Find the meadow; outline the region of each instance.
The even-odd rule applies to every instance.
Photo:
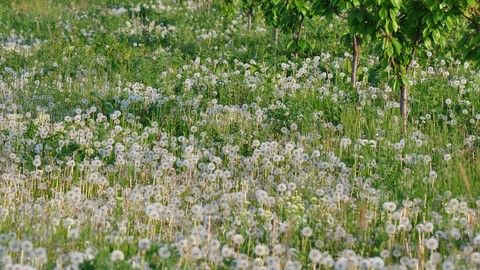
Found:
[[[407,130],[402,131],[397,90],[390,84],[396,75],[379,63],[380,47],[365,47],[360,63],[358,84],[352,88],[350,78],[352,53],[342,34],[346,29],[340,19],[317,18],[304,26],[304,35],[313,41],[299,54],[289,48],[290,36],[282,33],[275,42],[270,27],[260,18],[254,19],[250,29],[243,13],[226,16],[218,1],[127,0],[0,0],[0,269],[360,269],[480,269],[480,69],[454,51],[459,37],[455,31],[449,34],[447,47],[418,51],[409,76],[410,110]]]

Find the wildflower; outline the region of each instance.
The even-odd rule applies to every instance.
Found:
[[[386,228],[385,229],[385,230],[388,235],[392,235],[395,234],[396,230],[396,226],[392,224],[387,224]]]
[[[434,228],[434,227],[433,223],[429,222],[426,222],[424,226],[424,231],[428,233],[432,233]]]
[[[391,212],[395,211],[395,210],[397,206],[395,202],[386,202],[383,204],[383,208],[388,211]]]
[[[157,253],[160,258],[163,259],[168,259],[171,255],[170,251],[169,251],[168,247],[164,246],[163,246],[161,247],[160,247]]]
[[[476,264],[480,264],[480,253],[478,252],[473,252],[470,256],[470,258],[472,262],[472,263]]]
[[[305,227],[301,230],[303,231],[301,232],[304,237],[308,237],[307,238],[312,236],[313,234],[313,230],[309,227]]]
[[[302,269],[301,264],[300,262],[294,261],[287,261],[285,268],[285,270],[298,270]]]
[[[253,268],[256,269],[260,268],[260,269],[264,268],[264,263],[265,263],[263,259],[261,258],[255,258],[253,261]]]
[[[23,252],[29,252],[33,251],[33,245],[30,241],[26,240],[21,243],[21,248]]]
[[[258,189],[255,193],[256,198],[259,203],[263,203],[268,196],[267,192],[263,190]]]
[[[352,142],[351,139],[347,138],[342,138],[340,142],[340,146],[342,149],[346,148],[350,145],[351,145]]]
[[[386,259],[390,257],[390,251],[388,250],[382,250],[380,254],[380,256],[384,259]],[[396,250],[397,252],[398,250],[397,248],[395,251],[394,249],[394,254]],[[394,257],[398,257],[400,256],[396,256]]]
[[[110,260],[113,262],[119,261],[123,261],[124,259],[124,253],[120,250],[115,250],[111,253]]]
[[[296,189],[296,183],[293,182],[289,182],[287,186],[288,188],[288,190],[293,191]]]
[[[237,245],[241,245],[244,241],[244,239],[242,235],[240,234],[236,234],[232,236],[232,242]]]
[[[454,264],[450,261],[445,261],[444,263],[443,261],[442,268],[444,270],[451,270],[455,269]]]
[[[312,249],[309,254],[309,256],[310,260],[314,263],[319,263],[322,257],[322,255],[320,251],[316,249]]]
[[[345,258],[342,257],[340,258],[335,262],[334,269],[337,270],[344,270],[348,269],[348,260]]]
[[[83,253],[79,252],[73,252],[71,253],[70,254],[70,260],[73,265],[79,265],[84,262],[84,257]]]
[[[46,263],[48,258],[47,257],[47,253],[45,249],[41,247],[34,249],[33,253],[35,260],[36,260],[41,263]]]
[[[427,248],[428,249],[432,251],[437,249],[438,247],[438,240],[434,238],[430,238],[425,240],[425,245]]]
[[[77,229],[70,229],[68,232],[68,236],[67,234],[68,239],[72,239],[75,240],[79,238],[80,234],[79,230]]]
[[[35,167],[38,168],[41,164],[40,156],[36,155],[33,161],[32,162]]]
[[[277,191],[281,193],[287,190],[287,186],[283,183],[280,183],[277,187]]]
[[[199,260],[203,257],[202,250],[201,252],[200,248],[196,247],[192,247],[190,251],[190,258],[194,260]]]
[[[286,248],[281,244],[275,244],[273,247],[272,253],[277,256],[281,256],[286,252]]]
[[[452,228],[450,231],[450,237],[455,240],[459,240],[461,238],[461,234],[459,230],[456,228]]]
[[[138,246],[139,250],[143,250],[142,251],[149,249],[151,244],[150,240],[146,239],[141,239],[140,241],[139,239]]]
[[[255,247],[254,251],[257,256],[267,256],[269,252],[269,250],[267,246],[262,244],[257,244]]]
[[[249,263],[247,259],[243,259],[244,258],[240,259],[236,259],[235,262],[235,268],[238,269],[247,269],[249,265]]]

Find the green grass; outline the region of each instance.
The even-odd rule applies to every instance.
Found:
[[[305,26],[305,37],[314,44],[297,57],[287,47],[290,37],[285,33],[274,44],[271,29],[258,17],[253,25],[262,29],[247,31],[243,17],[224,17],[217,0],[210,7],[201,1],[152,1],[170,8],[158,10],[143,5],[137,13],[132,8],[143,1],[102,0],[98,1],[0,0],[0,162],[0,174],[5,183],[0,195],[0,210],[6,209],[6,217],[0,217],[0,233],[15,233],[17,239],[28,240],[48,250],[48,260],[41,269],[54,268],[56,259],[73,252],[95,247],[96,256],[80,265],[79,269],[131,269],[134,256],[150,268],[191,269],[199,265],[170,246],[181,238],[186,238],[201,224],[224,245],[233,245],[227,235],[230,231],[241,234],[246,240],[235,249],[253,259],[255,245],[261,243],[272,246],[277,242],[298,250],[297,259],[307,268],[312,267],[308,257],[310,250],[317,248],[337,258],[344,249],[351,249],[365,257],[376,257],[383,250],[393,250],[392,244],[409,245],[415,259],[423,243],[419,239],[434,235],[415,231],[415,225],[434,219],[437,212],[443,218],[435,227],[445,231],[455,228],[457,220],[468,219],[471,225],[462,225],[462,238],[449,244],[443,240],[438,251],[445,257],[460,254],[462,246],[468,246],[480,227],[474,220],[480,216],[475,205],[480,187],[479,139],[474,137],[469,147],[466,138],[479,135],[480,83],[479,69],[454,63],[458,54],[454,42],[429,58],[420,52],[418,65],[409,76],[412,81],[409,126],[405,134],[400,131],[399,109],[393,105],[398,99],[398,92],[386,90],[393,77],[374,59],[381,53],[373,41],[365,47],[359,75],[361,86],[353,89],[347,81],[351,67],[344,53],[350,50],[343,36],[345,25],[339,20],[314,20]],[[395,201],[400,209],[402,202],[415,200],[418,213],[406,213],[414,228],[409,232],[397,233],[391,238],[384,232],[391,216],[381,208],[384,201]],[[197,220],[192,215],[193,204],[216,204],[231,208],[225,216]],[[180,212],[185,216],[150,220],[143,209],[155,201]],[[144,25],[174,26],[175,30],[164,35],[156,31],[143,30],[132,34],[125,29],[127,21]],[[231,172],[230,178],[210,180],[199,163],[213,163],[222,171]],[[469,205],[469,214],[448,214],[446,207],[453,197]],[[333,197],[339,184],[345,185],[348,200],[330,200],[317,194],[320,190]],[[271,206],[260,205],[255,198],[256,189],[263,189],[276,200]],[[264,153],[252,144],[256,139],[262,143],[275,142],[280,146],[278,152]],[[363,209],[373,216],[365,231],[359,231],[360,213]],[[208,263],[213,269],[229,269],[236,263],[227,255],[220,264]],[[298,188],[290,194],[277,192],[278,184],[293,182]],[[93,184],[87,180],[94,170],[106,177],[106,184]],[[161,245],[169,245],[173,254],[169,259],[161,259],[156,252]],[[192,169],[181,163],[188,161],[187,145],[199,157]],[[307,158],[300,164],[295,161],[295,154],[284,149],[290,143]],[[110,262],[110,253],[118,249],[124,251],[126,262]],[[22,37],[17,50],[8,50],[4,44],[15,35]],[[330,236],[340,225],[350,237],[335,240]],[[152,247],[146,251],[138,250],[138,239],[151,239]],[[245,192],[246,199],[237,205],[229,201],[238,192]],[[279,227],[282,221],[290,225],[279,237],[270,231]],[[303,237],[300,230],[308,225],[315,231],[312,238]],[[77,226],[81,232],[78,239],[68,239],[68,231]],[[124,7],[129,11],[117,16],[107,11],[114,7]],[[76,186],[83,197],[78,201],[68,199]],[[23,254],[8,251],[14,262],[21,262]],[[20,49],[21,45],[33,45],[36,38],[43,43],[28,50]],[[38,205],[45,213],[28,213],[32,205]],[[125,164],[115,148],[125,146]],[[462,93],[453,82],[467,80]],[[73,218],[77,224],[66,227],[66,218]],[[387,264],[398,264],[399,258],[385,259]],[[99,168],[90,167],[94,159],[102,162]],[[38,168],[33,164],[37,155],[43,162]],[[470,262],[457,262],[462,267],[473,267]],[[134,192],[141,194],[147,198],[135,200]],[[275,155],[283,155],[283,160],[270,161]],[[431,65],[436,74],[425,74]],[[9,242],[1,240],[0,247],[7,247]],[[77,109],[81,109],[80,119],[75,119]],[[402,139],[405,147],[395,150]],[[123,229],[127,232],[112,241]],[[451,155],[451,161],[444,160],[446,154]],[[428,250],[420,260],[425,263]],[[94,212],[104,206],[106,212]],[[188,4],[199,6],[189,10]],[[101,112],[106,118],[98,121]],[[351,145],[342,145],[349,138]],[[428,178],[435,171],[437,178]],[[195,81],[188,87],[187,79]]]

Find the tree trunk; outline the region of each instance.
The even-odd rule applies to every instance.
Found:
[[[300,36],[299,29],[296,29],[292,34],[292,38],[296,43],[299,39],[299,34]]]
[[[358,35],[354,34],[352,38],[352,49],[353,53],[352,64],[351,83],[353,87],[355,87],[357,82],[357,72],[359,64],[361,51],[361,39]]]
[[[400,79],[400,111],[402,119],[402,131],[405,135],[407,130],[408,124],[408,117],[409,111],[408,98],[409,100],[408,86],[404,79],[407,74],[413,67],[413,62],[415,57],[416,51],[416,46],[413,47],[410,57],[412,57],[411,58],[407,66],[398,74],[398,78]]]
[[[400,88],[400,110],[402,118],[402,132],[405,134],[407,130],[408,122],[408,89],[407,85],[402,82],[401,81]]]
[[[298,28],[295,35],[295,38],[297,42],[300,40],[301,36],[302,33],[301,33],[303,26],[304,18],[303,16],[301,20]]]
[[[250,31],[252,27],[252,21],[253,13],[250,9],[247,13],[247,29]]]
[[[298,27],[293,33],[293,39],[295,43],[296,48],[295,54],[295,58],[297,58],[299,53],[299,50],[298,45],[301,38],[301,32],[303,25],[304,18],[303,16]]]
[[[298,45],[299,37],[300,33],[298,28],[297,30],[295,30],[292,34],[292,38],[294,42],[295,49],[294,56],[296,58],[298,58]]]
[[[280,32],[278,27],[275,27],[274,32],[274,37],[275,45],[277,45],[279,40],[279,34]]]

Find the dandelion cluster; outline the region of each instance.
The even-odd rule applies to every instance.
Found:
[[[51,18],[28,6],[17,12],[37,12],[40,28],[14,32],[15,24],[0,24],[0,269],[195,269],[471,269],[480,268],[480,199],[478,191],[480,80],[480,72],[454,59],[438,59],[430,52],[412,66],[416,74],[410,83],[419,93],[412,97],[411,129],[403,136],[396,128],[400,123],[395,93],[384,78],[375,84],[366,77],[352,90],[346,64],[352,55],[329,50],[301,59],[271,61],[268,32],[260,26],[249,34],[241,14],[229,19],[210,14],[217,11],[209,2],[154,0],[141,4],[76,6],[63,10],[67,15]],[[365,75],[378,64],[378,58],[369,56],[362,71]],[[258,53],[266,54],[268,59],[254,56]],[[49,6],[51,12],[62,7]],[[324,28],[330,35],[332,26]]]

